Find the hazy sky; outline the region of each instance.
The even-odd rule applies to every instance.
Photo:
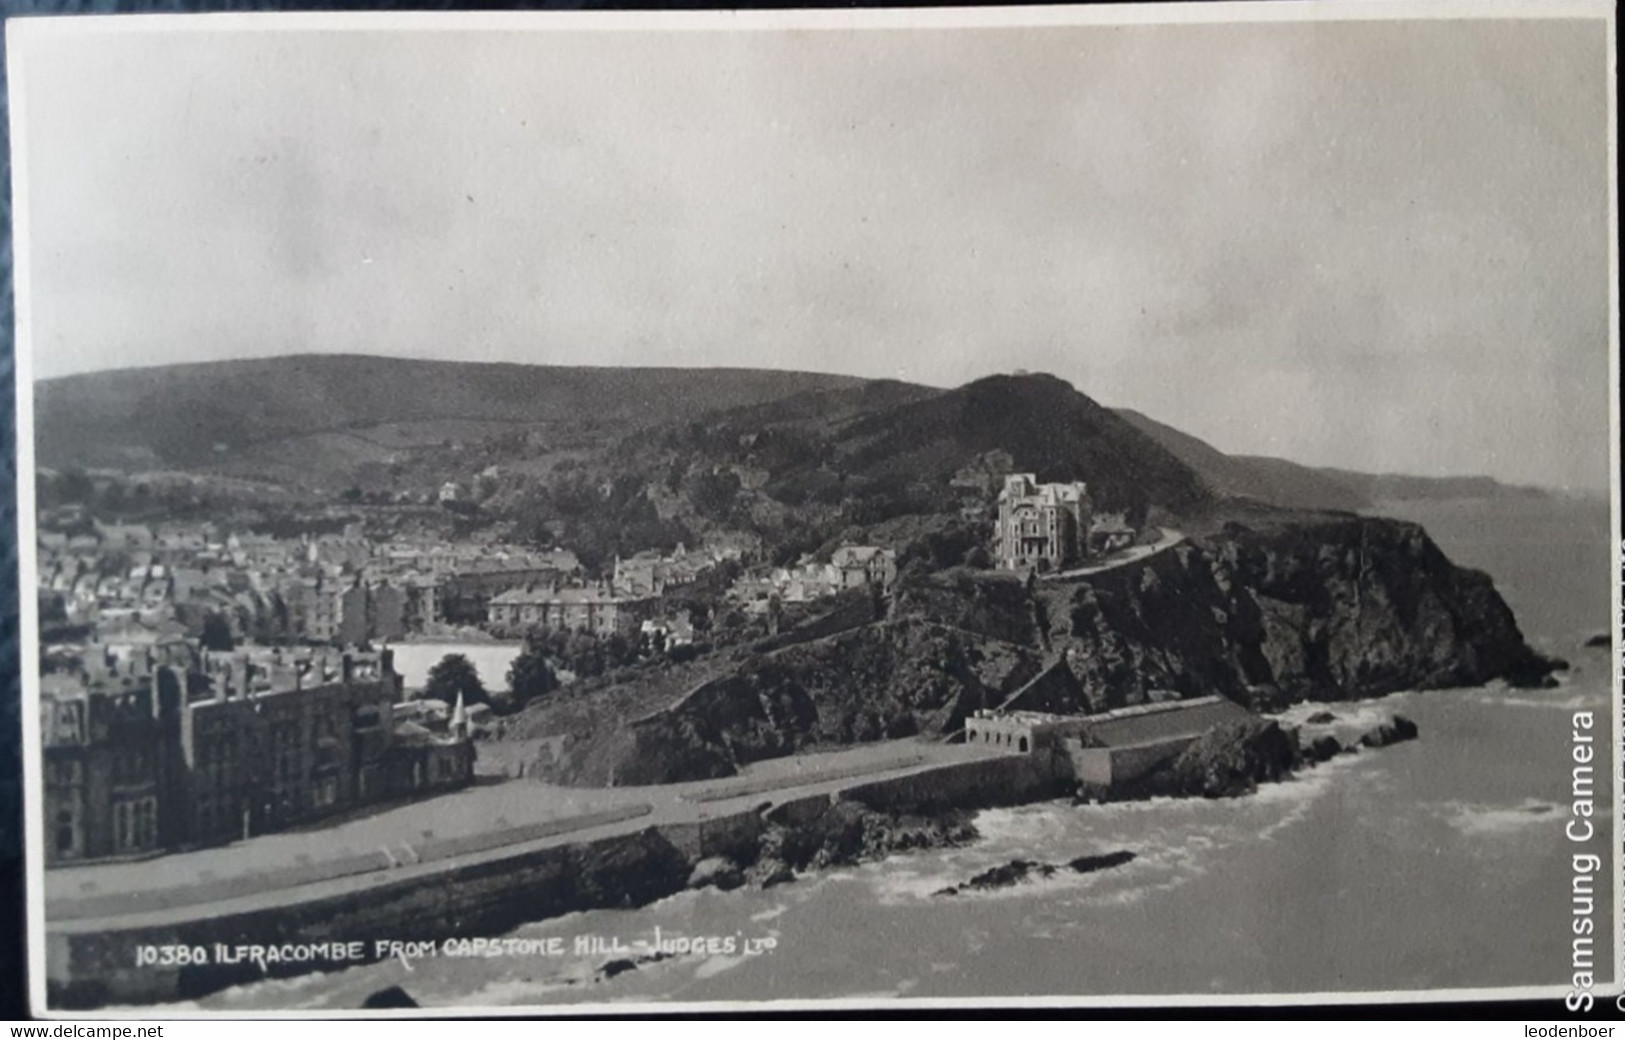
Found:
[[[947,385],[1018,368],[1055,372],[1106,404],[1136,408],[1226,449],[1369,470],[1492,474],[1507,480],[1591,488],[1608,486],[1609,182],[1606,21],[1592,19],[774,32],[99,32],[35,36],[23,56],[29,177],[36,374],[305,351],[581,364],[731,365],[815,369]]]

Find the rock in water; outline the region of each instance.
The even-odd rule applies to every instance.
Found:
[[[1396,715],[1387,723],[1381,724],[1361,736],[1360,745],[1370,748],[1378,748],[1404,741],[1416,739],[1419,733],[1417,724],[1402,716]]]
[[[1218,726],[1199,737],[1163,770],[1147,779],[1148,793],[1225,798],[1251,793],[1259,783],[1285,779],[1301,759],[1295,740],[1274,721],[1255,719]]]
[[[795,881],[796,877],[792,868],[781,860],[774,857],[763,857],[753,864],[747,874],[747,880],[759,888],[764,889]]]
[[[1137,856],[1133,851],[1119,850],[1109,853],[1075,858],[1069,862],[1068,866],[1077,873],[1089,873],[1122,865],[1134,860]]]
[[[1306,756],[1313,762],[1324,762],[1344,752],[1345,749],[1335,737],[1328,735],[1322,735],[1312,741],[1306,750]]]
[[[1056,869],[1053,865],[1018,859],[1015,859],[1006,864],[992,868],[973,877],[962,887],[970,889],[985,890],[1010,887],[1023,881],[1035,874],[1042,877],[1049,877]]]
[[[1011,887],[1032,878],[1049,878],[1062,868],[1053,864],[1019,859],[1014,859],[976,875],[960,886],[949,886],[932,893],[937,896],[956,896],[967,890],[991,890]],[[1066,867],[1078,873],[1090,873],[1126,864],[1136,858],[1136,853],[1126,850],[1120,850],[1109,853],[1077,857],[1067,862]]]
[[[735,889],[745,884],[746,878],[744,872],[730,860],[725,857],[718,856],[704,859],[697,864],[687,880],[687,888],[696,889],[713,886],[724,891]]]
[[[366,997],[362,1005],[362,1009],[412,1009],[421,1007],[407,992],[398,985],[394,985],[374,992]]]
[[[1548,689],[1557,688],[1560,684],[1552,673],[1569,670],[1569,663],[1561,658],[1549,657],[1530,650],[1526,656],[1507,672],[1505,678],[1510,687],[1524,689]]]
[[[1612,644],[1612,637],[1610,633],[1604,632],[1592,635],[1586,640],[1584,645],[1588,648],[1611,648]]]
[[[1315,725],[1322,725],[1331,723],[1338,720],[1338,716],[1329,711],[1319,711],[1310,716],[1305,720],[1306,724]]]

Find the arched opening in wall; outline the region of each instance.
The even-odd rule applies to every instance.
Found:
[[[1025,753],[1029,750],[1028,743],[1028,739],[1024,736],[1019,739],[1018,749],[1021,753]]]

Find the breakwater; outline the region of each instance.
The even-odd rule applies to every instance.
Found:
[[[641,906],[684,890],[700,861],[720,856],[745,865],[758,856],[760,838],[768,826],[816,828],[822,815],[845,801],[895,815],[1016,804],[1060,793],[1057,779],[1043,761],[1025,756],[993,756],[917,767],[900,774],[830,780],[828,790],[804,790],[747,804],[688,806],[681,815],[642,825],[637,818],[605,823],[575,832],[390,870],[330,878],[286,890],[100,919],[51,920],[47,928],[47,990],[52,1008],[77,1009],[183,1000],[260,978],[336,970],[391,956],[391,943],[433,943],[494,937],[525,923],[582,910]]]

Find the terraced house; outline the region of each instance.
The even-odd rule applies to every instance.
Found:
[[[493,598],[488,606],[488,623],[493,627],[513,631],[538,627],[556,630],[579,631],[601,636],[617,633],[627,637],[636,634],[644,621],[657,616],[660,597],[634,594],[621,595],[602,585],[585,587],[530,586],[512,589]]]

